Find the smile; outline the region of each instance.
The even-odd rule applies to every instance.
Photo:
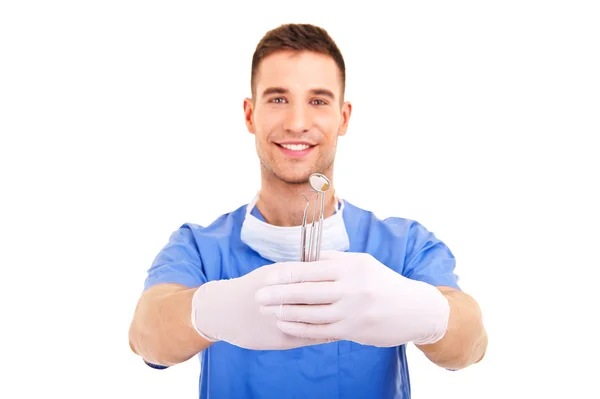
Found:
[[[295,158],[307,156],[316,145],[312,145],[304,143],[280,143],[282,144],[277,143],[278,148],[283,152],[286,156]]]
[[[278,144],[282,147],[289,150],[294,151],[302,151],[307,149],[311,147],[310,145],[306,144]]]

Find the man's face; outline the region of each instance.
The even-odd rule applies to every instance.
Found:
[[[338,136],[345,135],[351,111],[351,104],[342,102],[342,90],[340,72],[334,60],[326,55],[309,52],[278,52],[266,57],[260,64],[255,82],[255,96],[253,100],[245,99],[244,106],[247,126],[249,131],[256,136],[256,149],[264,171],[281,180],[290,183],[305,183],[313,172],[327,173],[331,170],[335,156]]]

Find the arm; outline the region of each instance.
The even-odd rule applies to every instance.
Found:
[[[417,346],[426,356],[430,360],[438,366],[454,370],[462,369],[480,361],[486,353],[488,338],[483,324],[481,311],[476,301],[470,296],[454,288],[439,286],[438,288],[450,303],[450,314],[447,330],[443,338],[434,344]]]
[[[190,289],[178,284],[163,284],[154,285],[143,293],[136,307],[129,331],[129,341],[132,350],[146,361],[157,365],[170,366],[186,361],[213,343],[202,338],[195,330],[191,322],[191,311],[192,297],[196,289]]]
[[[484,355],[487,348],[487,335],[483,325],[481,311],[475,300],[461,290],[458,284],[458,277],[454,272],[456,262],[454,256],[448,247],[432,233],[419,223],[415,222],[409,228],[407,251],[407,260],[404,274],[409,278],[429,283],[442,293],[449,305],[449,315],[446,332],[440,341],[427,345],[416,345],[426,356],[430,360],[438,366],[454,370],[464,368],[480,361]]]

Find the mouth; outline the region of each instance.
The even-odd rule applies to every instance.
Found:
[[[276,143],[277,146],[286,156],[298,158],[299,157],[303,157],[309,154],[316,145],[311,144],[303,142],[287,142],[285,143]]]

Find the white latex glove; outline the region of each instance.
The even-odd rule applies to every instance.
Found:
[[[409,279],[382,264],[369,254],[323,251],[319,261],[306,263],[288,262],[268,277],[270,286],[260,289],[255,296],[261,306],[261,312],[266,315],[274,315],[278,317],[281,330],[293,336],[333,340],[350,340],[361,344],[382,347],[396,346],[411,342],[418,344],[431,344],[441,339],[446,333],[450,310],[448,301],[437,288],[424,282]]]
[[[261,267],[239,278],[224,280],[210,281],[200,286],[193,294],[191,318],[192,324],[200,336],[212,342],[223,341],[246,349],[265,350],[282,350],[330,342],[325,339],[318,340],[287,335],[280,330],[277,325],[277,318],[272,315],[261,314],[260,309],[254,298],[257,290],[266,286],[266,277],[271,273],[277,273],[284,264],[274,264]]]

